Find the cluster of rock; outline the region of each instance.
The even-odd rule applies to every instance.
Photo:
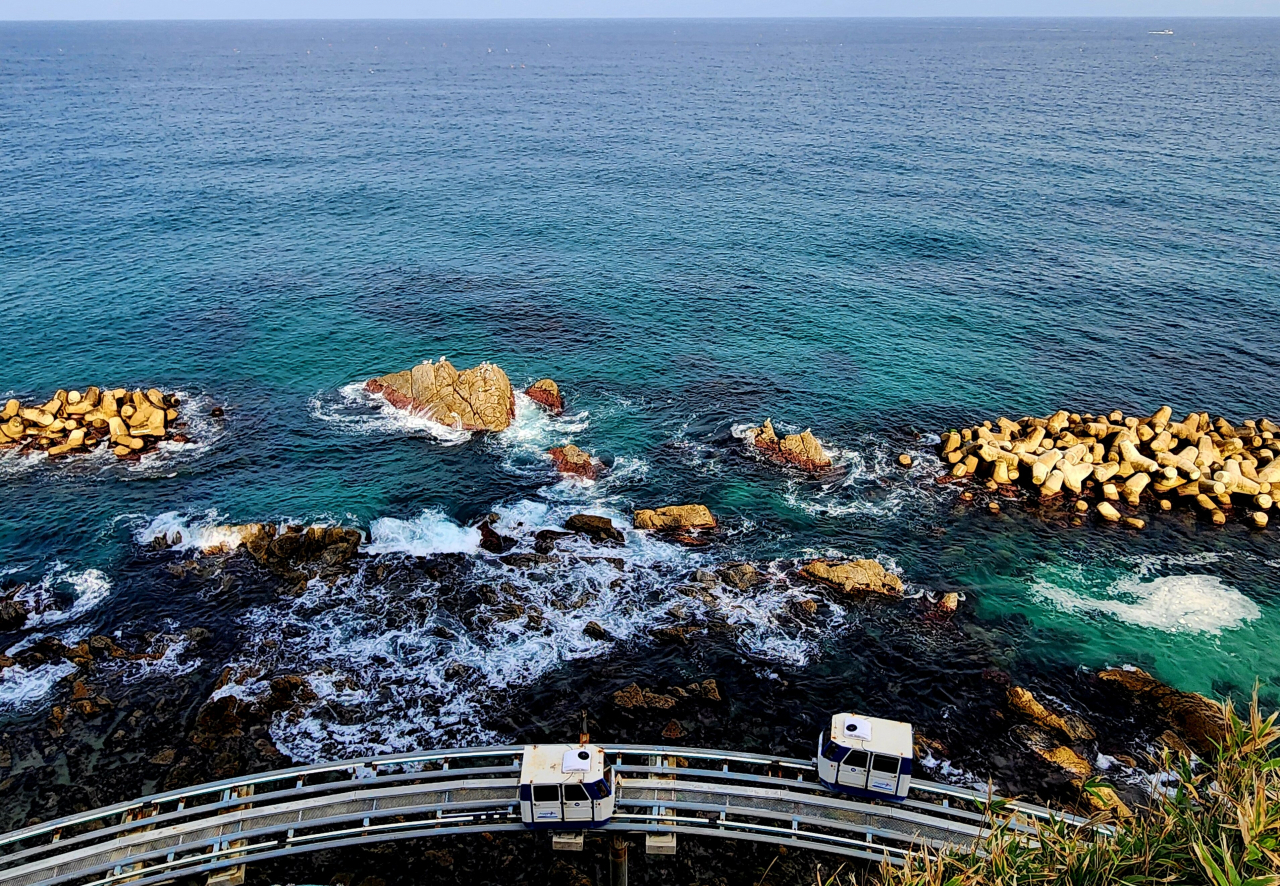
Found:
[[[670,711],[681,705],[692,704],[718,703],[723,699],[715,679],[710,678],[689,684],[685,687],[670,686],[663,692],[645,688],[634,682],[613,693],[612,700],[614,705],[626,711],[650,710],[655,711]],[[666,740],[676,740],[686,736],[689,732],[679,720],[672,719],[663,728],[661,734]]]
[[[231,554],[242,548],[258,564],[293,584],[295,593],[301,593],[310,578],[324,574],[339,574],[359,552],[364,536],[360,530],[338,526],[315,525],[305,526],[291,524],[279,526],[269,523],[215,526],[210,534],[219,541],[200,549],[204,555]],[[152,542],[153,549],[160,550],[181,544],[183,539],[179,530],[171,535],[161,536]]]
[[[1211,420],[1208,413],[1191,413],[1181,421],[1173,420],[1171,407],[1163,406],[1151,416],[1127,416],[1118,411],[1098,416],[1060,411],[1048,417],[1026,417],[1016,421],[1005,418],[942,434],[939,449],[952,477],[985,481],[990,490],[1020,486],[1047,500],[1067,493],[1077,498],[1075,508],[1083,514],[1092,508],[1103,520],[1143,528],[1145,520],[1121,511],[1154,501],[1163,510],[1171,510],[1175,503],[1191,504],[1216,524],[1224,524],[1230,514],[1245,516],[1253,526],[1265,526],[1273,503],[1272,484],[1280,481],[1280,427],[1266,419],[1235,425],[1221,417]]]
[[[1086,789],[1084,785],[1098,774],[1094,762],[1098,759],[1095,730],[1080,717],[1070,712],[1054,712],[1029,690],[1018,686],[1009,686],[1005,705],[1013,718],[1022,722],[1014,726],[1011,734],[1045,763],[1062,772],[1077,791],[1079,802],[1091,811],[1108,811],[1123,816],[1131,813],[1111,787],[1095,784]],[[1224,740],[1226,727],[1223,705],[1197,694],[1175,690],[1137,668],[1112,668],[1097,673],[1098,682],[1128,704],[1139,709],[1144,718],[1166,727],[1156,742],[1174,754],[1211,758]],[[1123,765],[1137,769],[1138,763],[1134,758],[1116,758]]]
[[[419,414],[446,426],[465,431],[503,431],[509,426],[515,415],[514,391],[506,374],[497,366],[487,362],[460,372],[442,357],[438,363],[429,360],[410,369],[371,379],[366,382],[366,390],[382,396],[394,406]]]
[[[9,399],[0,412],[0,448],[20,448],[25,451],[44,451],[52,458],[91,452],[106,441],[119,458],[137,457],[166,439],[189,442],[183,434],[174,432],[184,427],[178,420],[179,398],[153,388],[148,390],[104,389],[90,387],[84,390],[59,390],[47,403],[24,405],[17,399]]]
[[[809,428],[799,434],[788,434],[779,439],[772,425],[771,419],[766,419],[762,426],[747,430],[747,435],[755,449],[765,454],[776,462],[797,468],[812,473],[820,473],[832,468],[832,461],[823,449],[820,443]]]

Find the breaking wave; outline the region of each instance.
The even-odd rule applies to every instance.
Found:
[[[16,665],[0,670],[0,710],[20,710],[45,698],[58,682],[76,670],[75,664],[65,661],[52,664],[45,664],[29,669]]]
[[[337,427],[344,432],[355,435],[391,435],[429,438],[443,445],[452,446],[466,442],[472,438],[472,432],[452,428],[423,416],[395,407],[383,397],[368,391],[361,380],[344,386],[335,393],[319,393],[309,401],[312,417]]]
[[[426,510],[417,519],[409,520],[388,517],[375,519],[370,525],[370,543],[363,548],[365,552],[371,554],[383,554],[400,553],[418,557],[426,557],[447,553],[459,553],[474,554],[479,550],[481,535],[478,529],[461,526],[439,511]]]
[[[76,570],[57,560],[38,583],[32,585],[19,592],[19,598],[28,604],[32,611],[24,627],[28,629],[75,621],[93,609],[110,595],[112,584],[106,574],[95,568]]]

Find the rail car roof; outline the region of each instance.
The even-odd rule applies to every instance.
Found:
[[[539,744],[525,746],[520,775],[520,784],[579,783],[596,781],[604,777],[604,752],[599,746],[574,744]],[[588,759],[581,759],[580,752],[585,752]]]
[[[861,749],[868,752],[888,754],[903,758],[913,757],[912,725],[908,723],[848,713],[841,713],[833,716],[830,733],[830,740],[842,746]]]

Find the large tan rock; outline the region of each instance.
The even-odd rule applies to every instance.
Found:
[[[716,519],[706,506],[699,504],[689,504],[660,507],[656,509],[641,509],[636,511],[634,517],[634,528],[643,530],[680,531],[717,528]]]
[[[795,466],[810,472],[819,472],[832,466],[832,461],[809,429],[799,434],[784,435],[781,439],[777,436],[770,419],[766,419],[763,425],[748,432],[756,448],[764,452],[776,461]]]
[[[525,394],[535,402],[547,408],[554,414],[559,415],[563,410],[563,399],[556,382],[548,377],[536,381],[526,389]]]
[[[848,593],[870,592],[890,596],[902,596],[903,586],[900,577],[886,571],[876,560],[864,559],[850,561],[813,560],[803,565],[800,570],[802,576]]]
[[[420,413],[439,423],[462,430],[479,431],[501,431],[507,428],[514,417],[514,393],[507,375],[497,366],[487,363],[459,372],[444,358],[438,364],[428,361],[408,370],[371,379],[365,384],[368,390],[381,395],[396,407]]]

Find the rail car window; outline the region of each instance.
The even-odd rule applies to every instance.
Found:
[[[533,802],[560,802],[560,791],[558,785],[533,785]]]
[[[609,796],[609,789],[608,782],[604,779],[589,783],[588,782],[585,786],[587,792],[593,799],[600,800],[604,799]]]
[[[583,785],[579,784],[567,784],[563,786],[563,797],[566,802],[584,802],[590,799]]]
[[[867,768],[868,762],[868,753],[864,751],[855,749],[850,751],[848,755],[844,761],[845,765],[857,769],[863,769]]]
[[[833,742],[829,742],[823,749],[822,756],[826,759],[833,762],[840,763],[849,751],[849,749],[837,744]]]
[[[873,760],[873,771],[889,774],[896,774],[898,771],[898,758],[877,754]]]

